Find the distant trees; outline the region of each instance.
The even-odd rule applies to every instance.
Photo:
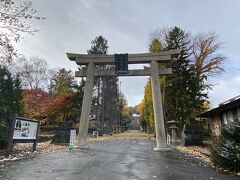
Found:
[[[28,73],[20,68],[20,72],[23,72],[21,78],[26,78],[25,74],[28,74],[27,79],[29,83],[23,91],[24,113],[25,117],[34,118],[41,121],[43,120],[48,124],[53,124],[64,121],[69,120],[77,121],[80,116],[83,94],[83,89],[84,83],[83,79],[78,85],[76,82],[72,72],[67,70],[63,68],[51,73],[51,78],[47,72],[51,70],[47,66],[43,67],[44,71],[33,71],[32,73]],[[32,67],[31,64],[25,64],[24,68],[25,67]],[[42,74],[44,72],[47,74]],[[46,61],[40,60],[44,62]]]
[[[176,120],[180,122],[182,127],[186,123],[190,123],[194,120],[196,115],[205,110],[207,104],[210,104],[207,100],[207,91],[211,86],[207,81],[209,77],[220,73],[224,70],[221,65],[225,58],[224,56],[218,53],[221,47],[221,43],[219,42],[215,33],[203,33],[192,37],[183,30],[177,27],[166,30],[161,30],[161,32],[153,33],[151,39],[149,46],[149,52],[160,52],[165,50],[178,49],[182,49],[179,55],[173,59],[171,63],[166,66],[173,68],[173,74],[166,76],[160,76],[161,89],[163,98],[165,121]],[[140,105],[144,104],[144,109],[141,116],[151,130],[153,124],[153,111],[151,99],[151,92],[150,79],[145,86],[144,101]]]
[[[45,89],[49,86],[50,78],[48,63],[43,58],[35,57],[30,57],[29,59],[25,58],[27,57],[21,56],[18,61],[17,66],[16,64],[17,73],[19,74],[22,81],[22,85],[24,88],[33,89],[38,89],[40,88]]]
[[[60,95],[64,93],[70,92],[73,86],[76,84],[75,79],[70,70],[69,71],[64,68],[63,68],[61,69],[60,69],[55,73],[50,81],[51,81],[50,90],[52,96],[56,96]]]
[[[131,121],[132,113],[133,115],[132,108],[130,107],[128,107],[128,102],[126,98],[123,93],[120,92],[119,97],[119,99],[117,111],[115,110],[118,114],[119,117],[118,121],[116,121],[114,125],[116,126],[117,125],[123,128],[128,128],[129,125]]]
[[[77,120],[80,116],[83,94],[83,89],[84,81],[81,81],[79,86],[76,82],[74,76],[73,76],[71,71],[67,71],[67,70],[63,68],[58,70],[51,80],[51,84],[49,92],[51,99],[51,107],[48,109],[47,116],[50,123],[62,122],[63,121],[70,120],[77,121]]]
[[[118,118],[118,114],[117,110],[119,94],[118,89],[118,78],[116,77],[106,77],[102,76],[104,77],[99,77],[95,79],[95,91],[92,106],[92,113],[97,116],[96,117],[98,122],[98,129],[100,130],[101,134],[106,133],[111,133],[114,125],[117,125]],[[108,48],[108,41],[102,36],[97,36],[91,43],[91,48],[87,51],[89,55],[90,54],[107,54]],[[99,65],[95,68],[102,69],[111,69],[114,67],[110,65]]]

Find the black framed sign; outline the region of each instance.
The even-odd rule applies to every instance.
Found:
[[[12,144],[15,143],[33,143],[33,151],[37,150],[36,149],[38,138],[38,136],[39,122],[35,120],[21,117],[17,117],[15,115],[12,119],[11,126],[9,133],[8,147],[7,148],[6,154],[8,157],[12,150]]]
[[[13,134],[13,140],[35,140],[37,135],[38,126],[38,122],[33,120],[24,118],[16,117],[14,129]]]

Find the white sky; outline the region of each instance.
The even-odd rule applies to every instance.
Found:
[[[228,57],[227,61],[224,63],[225,73],[212,79],[211,82],[215,85],[209,95],[214,108],[221,102],[240,94],[240,56],[239,45],[240,23],[238,23],[240,16],[240,1],[236,0],[229,1],[223,0],[203,0],[199,1],[193,0],[93,0],[70,0],[66,1],[54,0],[33,0],[33,7],[38,10],[39,15],[48,19],[32,24],[41,30],[33,36],[25,36],[23,40],[17,45],[20,52],[28,56],[38,56],[46,59],[52,67],[64,67],[73,71],[77,70],[77,66],[66,58],[66,52],[86,53],[90,47],[90,43],[97,35],[102,35],[108,40],[109,46],[109,53],[142,53],[148,51],[148,36],[150,32],[163,27],[178,26],[185,30],[194,34],[201,32],[205,32],[214,31],[220,35],[220,40],[225,43],[221,53]],[[122,80],[122,89],[127,98],[131,106],[137,105],[143,97],[143,90],[148,77],[125,77],[120,79]]]

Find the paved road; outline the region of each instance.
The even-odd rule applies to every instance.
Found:
[[[108,141],[91,143],[89,150],[70,152],[66,150],[61,150],[54,152],[41,154],[37,154],[33,159],[18,161],[6,168],[5,172],[0,172],[4,179],[16,179],[33,180],[37,179],[50,180],[58,179],[67,180],[129,180],[137,179],[156,180],[206,180],[211,179],[222,180],[239,179],[239,177],[232,177],[217,172],[211,168],[204,166],[204,164],[190,156],[181,153],[177,151],[167,152],[153,152],[154,144],[154,140],[142,139],[113,139]]]

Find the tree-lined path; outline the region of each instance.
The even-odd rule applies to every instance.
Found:
[[[0,173],[3,179],[32,179],[30,180],[38,179],[51,180],[55,179],[72,180],[80,179],[85,180],[89,179],[92,180],[107,180],[152,179],[160,179],[164,180],[168,179],[179,180],[203,180],[212,179],[223,180],[238,179],[238,177],[233,177],[217,172],[213,168],[208,167],[198,160],[189,155],[181,153],[175,150],[166,152],[153,152],[152,149],[154,148],[155,142],[153,138],[149,138],[145,135],[135,131],[131,131],[126,133],[120,134],[121,137],[117,136],[109,137],[105,137],[90,141],[90,145],[88,150],[77,150],[73,152],[69,152],[68,150],[59,150],[49,153],[38,154],[32,159],[19,161],[6,167],[5,171]],[[135,137],[140,135],[142,137]]]

